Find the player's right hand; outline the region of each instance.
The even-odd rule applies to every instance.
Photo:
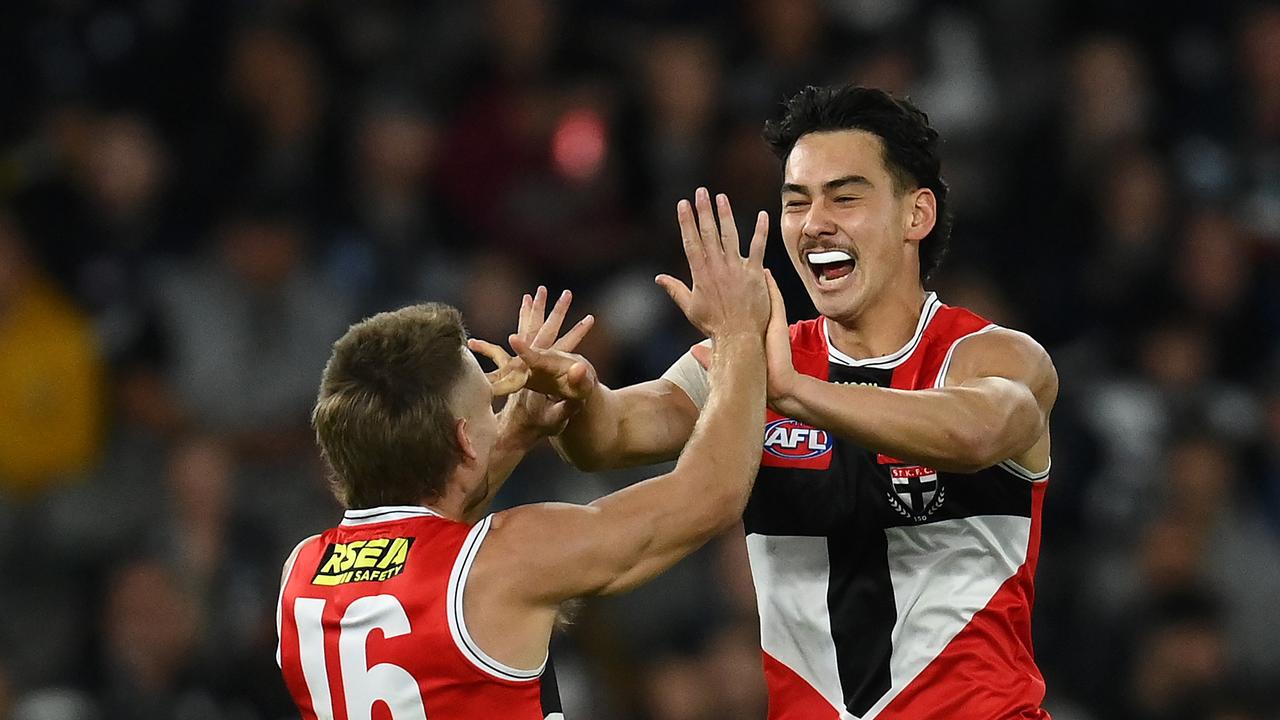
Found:
[[[598,386],[596,371],[584,357],[573,353],[594,324],[593,316],[587,315],[561,337],[557,337],[565,319],[572,299],[572,293],[564,291],[544,321],[547,293],[546,288],[540,285],[533,296],[525,295],[522,301],[517,332],[509,337],[510,346],[517,354],[517,358],[508,358],[502,349],[493,344],[475,340],[469,341],[470,348],[489,356],[500,368],[489,378],[495,389],[500,385],[517,384],[520,390],[503,410],[525,418],[528,423],[558,434],[570,416]],[[549,396],[549,400],[530,397],[530,393],[540,393]]]
[[[694,326],[712,339],[738,334],[763,336],[770,317],[770,299],[763,270],[763,258],[768,229],[768,215],[762,210],[758,215],[747,259],[742,257],[739,250],[739,236],[727,196],[721,194],[716,197],[716,212],[712,211],[711,198],[706,188],[698,188],[694,204],[682,199],[677,206],[677,214],[684,250],[689,263],[693,285],[692,289],[670,275],[659,275],[655,280],[671,297]]]
[[[516,334],[510,336],[528,348],[530,357],[547,350],[573,352],[594,325],[594,317],[589,313],[560,338],[559,333],[572,301],[572,293],[565,289],[549,314],[544,317],[547,297],[546,286],[539,286],[533,295],[525,294],[522,299]],[[540,378],[531,383],[531,376],[535,370],[528,365],[524,357],[513,358],[498,345],[476,338],[471,338],[466,343],[471,350],[488,357],[498,368],[486,374],[496,398],[524,390],[526,386],[536,391],[535,385],[546,385],[545,379]]]
[[[572,402],[586,401],[599,384],[595,369],[583,356],[554,348],[537,348],[516,334],[508,338],[512,348],[530,371],[526,386],[530,390],[545,394],[551,397]]]

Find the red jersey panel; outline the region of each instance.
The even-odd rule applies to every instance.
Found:
[[[472,640],[463,615],[463,593],[470,568],[490,525],[491,516],[471,527],[445,518],[424,507],[396,506],[347,511],[341,525],[301,542],[285,565],[277,614],[279,637],[277,658],[287,686],[305,720],[486,720],[497,718],[517,720],[563,720],[552,674],[543,668],[524,670],[508,667],[488,656]]]
[[[953,473],[901,461],[770,411],[764,430],[762,464],[743,520],[760,616],[770,720],[931,719],[1049,718],[1041,707],[1046,688],[1033,658],[1030,623],[1042,504],[1048,473],[1032,473],[1010,461],[972,473]],[[904,390],[925,390],[943,386],[956,345],[966,338],[997,327],[965,309],[945,306],[931,292],[926,298],[913,337],[898,351],[879,358],[853,359],[830,344],[825,318],[800,322],[791,327],[793,363],[800,372],[836,384],[860,384]]]

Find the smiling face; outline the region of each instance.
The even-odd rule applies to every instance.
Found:
[[[936,207],[931,190],[899,187],[885,162],[882,141],[876,135],[859,129],[808,133],[797,141],[786,160],[782,193],[781,231],[785,246],[819,313],[840,323],[851,322],[889,294],[921,293],[918,245],[933,227]]]

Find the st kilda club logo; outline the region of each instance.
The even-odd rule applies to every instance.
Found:
[[[921,466],[891,466],[890,471],[892,490],[887,496],[891,506],[902,516],[916,522],[927,520],[945,501],[945,489],[935,470]]]

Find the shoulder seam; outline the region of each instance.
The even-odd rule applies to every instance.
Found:
[[[493,517],[492,513],[471,528],[459,552],[451,572],[446,597],[447,618],[451,636],[462,655],[475,667],[487,675],[507,681],[527,682],[539,679],[546,667],[546,657],[538,668],[533,670],[524,670],[510,667],[496,660],[483,651],[470,635],[466,625],[463,608],[463,598],[469,573],[478,551],[490,528]]]
[[[990,323],[985,326],[977,330],[961,336],[952,341],[948,348],[947,352],[940,367],[934,383],[932,387],[936,389],[944,387],[946,378],[956,347],[962,342],[968,338],[1001,328],[1002,327],[993,323]]]
[[[282,640],[283,604],[285,589],[294,567],[297,557],[304,546],[322,535],[318,533],[304,539],[297,544],[287,558],[282,568],[282,573],[276,608],[276,623],[277,637],[276,660],[278,667],[282,667]]]

